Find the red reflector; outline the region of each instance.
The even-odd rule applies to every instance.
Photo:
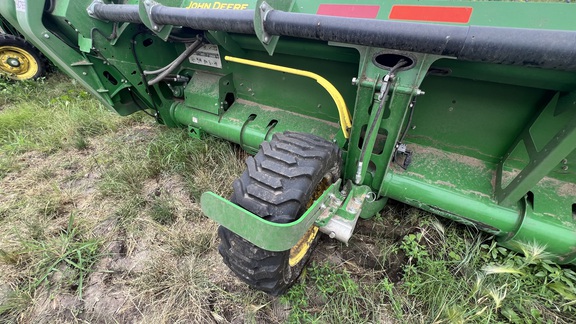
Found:
[[[420,21],[435,22],[458,23],[468,23],[472,13],[473,7],[458,7],[436,6],[401,5],[394,5],[389,15],[389,19],[394,20],[407,20]]]
[[[317,13],[319,15],[337,16],[341,17],[360,18],[368,18],[372,19],[376,18],[380,8],[380,6],[376,5],[350,5],[328,4],[320,4]]]

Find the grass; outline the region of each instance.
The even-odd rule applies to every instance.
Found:
[[[487,235],[399,204],[392,204],[374,220],[361,222],[348,247],[328,239],[320,245],[298,283],[282,297],[274,298],[250,289],[229,273],[217,252],[217,225],[203,216],[199,206],[200,195],[208,189],[226,197],[230,194],[232,181],[243,171],[243,153],[231,144],[211,137],[201,140],[188,138],[185,132],[160,126],[143,114],[120,117],[108,111],[67,78],[57,74],[38,82],[12,83],[0,80],[0,232],[0,322],[118,322],[169,323],[179,322],[312,323],[481,323],[503,322],[524,323],[571,323],[576,321],[576,274],[572,267],[561,267],[549,261],[541,246],[529,242],[520,247],[524,254],[515,253],[499,246]]]

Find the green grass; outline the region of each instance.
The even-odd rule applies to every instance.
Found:
[[[9,171],[18,170],[21,166],[15,157],[24,152],[34,151],[49,154],[58,150],[72,148],[80,150],[87,149],[89,145],[87,139],[107,132],[114,131],[121,125],[128,122],[114,118],[110,118],[111,112],[106,109],[99,103],[93,100],[87,100],[92,97],[84,90],[60,75],[56,75],[49,81],[28,81],[20,83],[0,81],[0,102],[2,108],[0,116],[0,168],[0,179]]]
[[[282,299],[291,310],[288,322],[298,323],[303,322],[325,323],[332,322],[376,323],[387,322],[430,323],[572,323],[575,319],[576,292],[575,288],[576,274],[572,267],[562,267],[549,261],[542,252],[542,247],[532,244],[522,244],[523,255],[500,247],[489,237],[472,229],[440,219],[412,208],[396,207],[374,222],[382,222],[393,232],[384,236],[356,234],[356,238],[365,241],[375,240],[387,242],[388,248],[380,251],[382,269],[369,271],[358,266],[358,259],[355,255],[339,262],[313,263],[303,276],[303,280],[286,294]],[[386,267],[387,259],[404,259],[399,266],[401,277],[394,282],[395,276],[389,277],[393,267]]]
[[[49,283],[53,286],[57,285],[58,289],[78,293],[78,298],[82,299],[82,295],[87,276],[93,271],[93,265],[99,260],[101,241],[97,238],[90,238],[87,233],[82,233],[75,224],[74,215],[70,214],[67,226],[54,236],[37,235],[27,236],[16,233],[18,248],[10,251],[0,249],[0,262],[14,265],[23,270],[18,279],[18,288],[7,296],[7,302],[0,306],[0,316],[5,314],[12,315],[23,310],[31,302],[31,298],[41,286]]]
[[[249,288],[233,276],[223,264],[218,253],[217,225],[203,216],[199,206],[200,194],[209,190],[224,196],[230,195],[232,181],[243,171],[245,154],[227,142],[210,137],[201,140],[189,138],[184,131],[160,126],[142,113],[122,118],[106,109],[70,80],[57,74],[38,82],[13,83],[0,80],[0,233],[0,322],[171,322],[320,323],[571,323],[576,321],[576,275],[573,267],[556,265],[548,260],[541,247],[530,243],[521,246],[522,254],[512,252],[495,244],[491,237],[471,229],[399,204],[391,204],[375,219],[360,223],[348,246],[328,239],[320,245],[298,283],[282,297],[274,298]]]

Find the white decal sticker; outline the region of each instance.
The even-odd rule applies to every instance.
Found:
[[[222,68],[221,56],[220,55],[219,50],[217,45],[210,44],[206,44],[201,47],[192,55],[189,58],[190,63],[196,64],[218,68]]]
[[[26,12],[27,6],[26,0],[17,0],[16,3],[16,10],[20,12]]]

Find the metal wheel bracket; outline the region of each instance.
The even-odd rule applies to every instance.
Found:
[[[250,212],[220,196],[211,192],[204,193],[201,198],[201,205],[204,215],[257,246],[263,249],[271,251],[285,251],[293,247],[312,225],[318,226],[322,232],[345,243],[350,239],[358,218],[369,218],[385,205],[386,199],[373,200],[371,190],[368,186],[355,186],[350,183],[346,184],[349,189],[340,192],[341,179],[327,188],[327,189],[298,220],[286,224],[270,222]]]
[[[346,185],[343,191],[330,194],[327,204],[323,205],[323,210],[315,222],[321,232],[325,233],[330,237],[347,244],[352,235],[357,222],[359,218],[372,218],[386,203],[388,199],[384,198],[376,200],[375,195],[368,186],[355,186],[350,180]]]

